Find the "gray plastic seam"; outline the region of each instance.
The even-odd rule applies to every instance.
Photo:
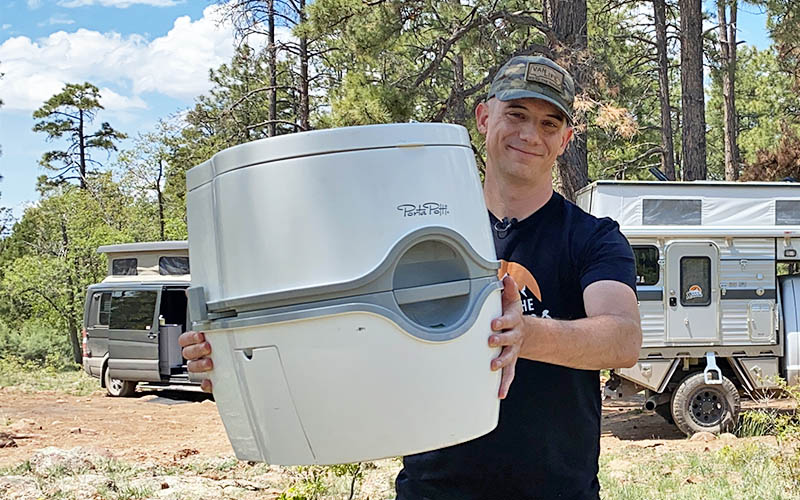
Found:
[[[410,233],[396,243],[381,263],[361,277],[346,282],[329,284],[301,289],[266,293],[226,299],[207,303],[209,313],[235,310],[239,313],[247,311],[259,310],[302,303],[315,302],[342,297],[356,296],[389,291],[393,289],[394,271],[400,256],[415,244],[429,240],[437,240],[447,242],[460,251],[468,268],[467,280],[495,276],[500,262],[486,260],[458,233],[450,228],[439,226],[427,226]]]
[[[242,328],[266,325],[283,322],[308,319],[337,314],[359,312],[372,313],[386,318],[395,323],[402,329],[413,336],[423,340],[436,342],[447,341],[457,338],[469,330],[474,324],[488,296],[494,291],[502,288],[502,283],[495,277],[471,280],[470,285],[472,296],[467,309],[459,320],[449,329],[436,329],[423,327],[407,318],[400,310],[391,291],[364,296],[353,297],[272,310],[254,311],[244,316],[209,321],[195,324],[196,329],[207,331]]]
[[[470,293],[470,284],[469,280],[462,280],[460,281],[448,282],[402,289],[395,289],[394,292],[397,303],[401,305],[447,298],[466,295]]]

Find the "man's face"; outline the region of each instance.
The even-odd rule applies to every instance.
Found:
[[[568,126],[565,116],[552,104],[541,99],[527,98],[505,101],[492,98],[486,103],[481,103],[476,110],[478,130],[486,136],[487,164],[500,174],[529,181],[541,178],[546,172],[548,179],[552,167],[557,157],[563,153],[573,133],[573,128]]]

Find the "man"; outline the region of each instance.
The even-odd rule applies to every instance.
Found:
[[[397,500],[499,500],[554,499],[585,500],[599,498],[598,467],[601,408],[598,369],[632,366],[637,360],[642,337],[635,291],[634,262],[630,247],[615,222],[590,216],[552,190],[552,167],[572,137],[574,86],[569,73],[549,59],[538,56],[513,57],[496,74],[486,101],[476,108],[477,129],[486,137],[487,158],[484,191],[503,279],[503,315],[493,321],[489,345],[503,347],[500,355],[490,364],[493,370],[503,369],[499,397],[503,399],[497,428],[485,436],[466,443],[404,458],[404,467],[396,479]],[[201,333],[189,332],[180,337],[191,372],[211,370],[210,350]]]

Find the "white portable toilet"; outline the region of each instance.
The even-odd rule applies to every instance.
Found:
[[[214,397],[237,458],[274,464],[335,464],[417,453],[467,441],[492,431],[498,420],[500,371],[492,372],[489,366],[500,350],[488,347],[491,320],[501,315],[501,285],[496,276],[498,265],[477,170],[466,129],[455,125],[414,123],[331,129],[280,136],[229,148],[187,172],[187,208],[192,280],[188,301],[195,330],[203,331],[212,347]]]

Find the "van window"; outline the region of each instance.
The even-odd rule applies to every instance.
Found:
[[[680,279],[681,283],[680,296],[682,306],[708,306],[711,302],[710,294],[711,284],[711,261],[709,257],[683,257],[680,261]]]
[[[98,319],[98,325],[101,325],[107,327],[109,326],[109,322],[111,310],[111,292],[103,292],[100,302],[99,312]]]
[[[88,321],[87,328],[108,328],[109,322],[111,292],[95,292],[92,297],[92,301],[90,305],[89,317]]]
[[[702,225],[702,201],[690,199],[643,199],[642,225]]]
[[[112,275],[118,276],[121,275],[137,275],[137,258],[126,258],[124,259],[114,259],[112,262]]]
[[[776,200],[776,225],[800,225],[800,201],[796,200]]]
[[[653,246],[632,246],[636,264],[636,285],[654,285],[658,283],[659,279],[659,251],[657,247]]]
[[[111,301],[110,320],[110,329],[147,330],[151,328],[155,315],[155,309],[157,298],[157,291],[131,290],[124,291],[116,291],[112,293]]]
[[[189,266],[189,257],[168,256],[168,257],[159,257],[159,271],[160,275],[182,275],[189,274],[190,271]]]

